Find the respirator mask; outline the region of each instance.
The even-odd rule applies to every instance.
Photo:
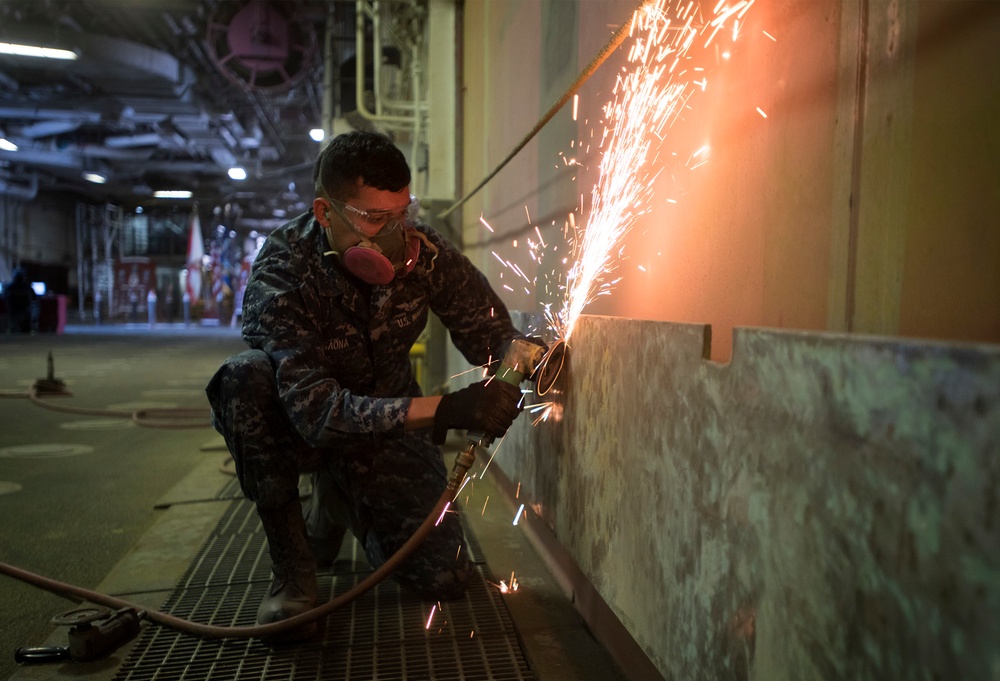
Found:
[[[351,233],[360,239],[357,243],[348,247],[340,254],[344,267],[352,274],[368,284],[379,285],[389,284],[397,275],[405,275],[413,269],[420,254],[421,241],[436,254],[437,250],[424,234],[415,229],[413,225],[419,209],[419,201],[411,194],[409,203],[405,208],[394,211],[364,211],[333,199],[327,199],[333,210]],[[337,248],[332,232],[333,227],[326,227],[328,241],[336,254]],[[327,222],[332,226],[331,213],[327,212]]]

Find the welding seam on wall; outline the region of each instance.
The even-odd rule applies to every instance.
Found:
[[[635,13],[650,1],[644,0],[635,10],[628,21],[622,23],[611,39],[583,71],[559,99],[514,148],[476,187],[448,208],[436,216],[443,219],[481,190],[488,182],[500,172],[556,114],[577,92],[582,86],[623,42],[631,32],[633,25]]]

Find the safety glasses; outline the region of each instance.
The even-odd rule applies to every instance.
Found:
[[[386,228],[393,229],[399,228],[406,223],[412,223],[418,215],[420,203],[416,196],[411,194],[409,203],[404,207],[394,210],[364,210],[334,199],[327,199],[340,215],[347,220],[366,236],[374,236]]]

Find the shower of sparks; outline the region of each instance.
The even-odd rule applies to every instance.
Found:
[[[519,520],[521,517],[524,510],[525,505],[522,503],[519,508],[515,517],[512,523],[514,526],[518,525]]]
[[[441,525],[440,524],[447,513],[450,507],[451,502],[447,502],[441,514],[435,523],[435,526]]]
[[[496,585],[500,592],[506,594],[516,592],[520,586],[512,571],[509,583],[502,580]]]
[[[546,319],[558,338],[568,341],[584,308],[598,296],[607,295],[620,278],[614,278],[625,237],[641,215],[648,212],[657,170],[649,170],[652,140],[663,141],[667,131],[682,114],[694,92],[706,90],[708,82],[703,67],[690,64],[692,47],[706,49],[718,38],[727,37],[734,40],[740,35],[741,22],[755,0],[739,0],[733,3],[720,0],[709,18],[691,1],[650,0],[632,16],[630,35],[634,41],[628,52],[628,65],[618,77],[612,100],[604,106],[605,127],[601,135],[602,154],[598,180],[591,192],[591,209],[585,224],[569,226],[573,253],[565,281],[562,308],[557,312],[545,310]],[[707,144],[692,155],[687,166],[691,170],[708,161],[709,151]]]
[[[525,408],[532,414],[538,414],[532,422],[533,426],[541,422],[546,421],[552,416],[558,403],[551,401],[543,402],[525,406]]]
[[[432,608],[425,627],[426,630],[429,630],[435,613],[437,609],[437,603]]]

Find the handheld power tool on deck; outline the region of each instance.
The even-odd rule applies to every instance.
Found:
[[[122,608],[112,612],[109,608],[89,606],[66,612],[51,619],[53,624],[72,627],[68,632],[69,646],[20,647],[15,652],[15,661],[24,664],[69,660],[85,662],[103,658],[134,638],[140,632],[140,620],[144,614],[132,608]]]

